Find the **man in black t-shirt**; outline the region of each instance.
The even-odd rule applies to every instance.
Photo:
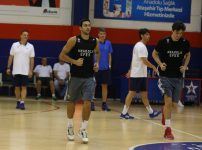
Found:
[[[69,63],[71,63],[71,71],[70,69],[71,76],[68,87],[67,94],[67,99],[69,102],[67,109],[68,128],[67,132],[67,136],[69,140],[74,140],[74,133],[73,118],[75,110],[76,102],[81,99],[84,100],[84,104],[82,114],[82,125],[80,129],[78,134],[80,138],[83,143],[88,143],[88,139],[86,129],[90,115],[91,109],[91,100],[93,99],[94,87],[95,89],[94,70],[96,73],[99,69],[99,61],[100,57],[99,42],[96,38],[89,36],[91,28],[90,20],[88,19],[84,19],[82,20],[81,20],[79,26],[80,24],[81,35],[79,35],[72,37],[68,40],[66,45],[64,47],[60,55],[60,59]],[[95,59],[96,63],[94,65],[93,60],[93,55],[95,51]],[[67,55],[71,50],[71,58]]]
[[[186,27],[182,22],[178,21],[172,25],[172,35],[168,37],[166,37],[160,40],[157,45],[152,54],[153,57],[159,66],[158,71],[160,78],[158,82],[158,86],[161,92],[164,97],[165,102],[165,106],[162,107],[162,124],[166,126],[164,137],[168,139],[174,139],[174,136],[172,135],[170,126],[171,112],[172,110],[176,109],[180,95],[180,92],[182,88],[183,79],[182,75],[185,71],[189,62],[190,58],[190,44],[188,40],[182,37],[183,32],[185,31]],[[158,54],[161,53],[161,58],[160,60]],[[183,62],[184,56],[186,56],[184,63]]]

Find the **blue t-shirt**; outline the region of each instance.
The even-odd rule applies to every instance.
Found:
[[[107,40],[106,39],[104,43],[100,42],[99,46],[101,54],[99,65],[99,70],[105,70],[109,69],[109,53],[112,53],[113,51],[111,44],[111,42]]]

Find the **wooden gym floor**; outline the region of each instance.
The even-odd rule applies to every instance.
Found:
[[[87,128],[89,140],[89,144],[82,144],[77,134],[78,131],[81,125],[81,116],[82,104],[77,104],[74,118],[75,140],[73,141],[69,141],[66,136],[67,126],[67,120],[66,109],[68,102],[61,100],[55,102],[47,99],[42,99],[39,101],[34,100],[34,98],[27,98],[25,105],[26,110],[21,110],[15,109],[16,103],[15,98],[5,97],[0,97],[0,150],[116,150],[127,150],[132,147],[143,144],[152,143],[188,142],[202,142],[202,106],[185,106],[185,108],[179,108],[172,113],[172,118],[171,122],[172,132],[175,137],[175,139],[171,141],[163,138],[165,127],[161,123],[161,115],[154,119],[149,118],[146,108],[140,104],[132,104],[129,111],[131,115],[135,116],[135,120],[126,120],[118,119],[123,108],[123,104],[119,100],[115,101],[111,100],[108,101],[108,107],[113,110],[110,112],[101,111],[101,99],[97,99],[95,102],[95,107],[96,111],[92,112]],[[152,105],[153,110],[160,110],[163,105]]]

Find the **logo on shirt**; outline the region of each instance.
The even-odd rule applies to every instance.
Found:
[[[180,55],[181,53],[182,55],[182,51],[174,51],[168,50],[167,52],[169,55],[169,57],[179,57]]]
[[[169,43],[169,41],[171,40],[167,39],[167,43]]]
[[[91,55],[92,53],[93,55],[94,50],[88,50],[78,49],[78,51],[80,54],[80,56],[90,57]]]
[[[78,42],[80,42],[80,39],[78,37]]]

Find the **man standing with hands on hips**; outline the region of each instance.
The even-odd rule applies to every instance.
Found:
[[[12,83],[15,88],[15,95],[17,99],[17,104],[16,108],[19,109],[23,110],[25,109],[24,104],[27,93],[28,79],[32,77],[33,73],[34,62],[34,58],[35,54],[33,45],[27,42],[29,34],[29,32],[25,30],[23,31],[22,31],[20,36],[21,38],[22,39],[18,42],[13,43],[13,44],[10,51],[10,55],[8,61],[7,70],[7,74],[10,74],[11,72],[10,68],[13,60],[13,72],[12,70],[13,79]],[[19,89],[21,88],[22,90]]]

